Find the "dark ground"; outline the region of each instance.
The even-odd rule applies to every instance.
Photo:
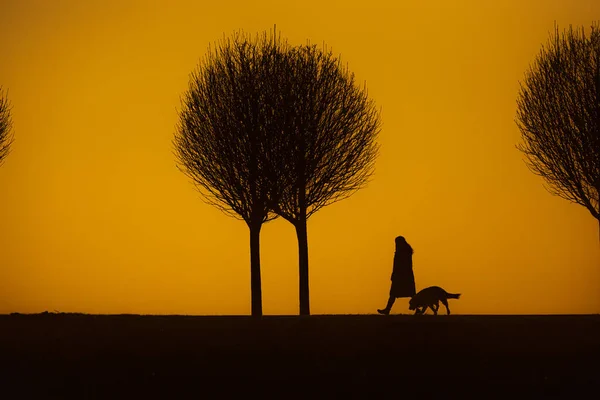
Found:
[[[34,315],[0,315],[1,399],[78,398],[166,398],[255,398],[257,394],[270,398],[398,398],[495,398],[581,398],[600,399],[600,315],[576,316],[546,316],[390,315],[364,315],[265,317],[257,320],[247,317],[105,316],[66,314],[38,314]]]

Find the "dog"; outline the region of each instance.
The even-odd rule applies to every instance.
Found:
[[[455,294],[449,293],[440,287],[436,286],[431,286],[420,291],[413,296],[409,302],[409,310],[415,310],[415,315],[424,313],[429,306],[436,316],[439,308],[439,302],[441,301],[446,308],[448,316],[451,313],[448,305],[447,299],[459,299],[461,294]]]

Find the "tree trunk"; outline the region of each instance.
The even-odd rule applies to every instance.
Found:
[[[250,257],[251,279],[251,313],[252,317],[262,317],[262,297],[261,282],[260,259],[260,239],[261,223],[254,223],[249,225],[250,231]]]
[[[308,256],[307,222],[304,214],[304,218],[300,219],[295,225],[298,242],[299,260],[299,292],[300,314],[301,316],[310,315],[309,290]]]
[[[299,296],[300,316],[310,316],[309,296],[308,254],[307,223],[306,179],[306,145],[304,136],[300,133],[297,139],[300,158],[297,159],[296,169],[297,179],[296,183],[298,211],[299,212],[295,215],[296,219],[295,225],[298,242],[299,260]]]

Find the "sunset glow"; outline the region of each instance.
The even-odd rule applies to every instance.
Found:
[[[598,222],[586,209],[549,194],[542,179],[529,171],[515,145],[521,140],[515,120],[518,85],[557,22],[561,30],[570,24],[588,26],[600,17],[600,2],[593,0],[483,2],[479,1],[377,2],[342,1],[262,2],[136,1],[61,1],[0,0],[0,85],[7,89],[12,108],[15,143],[0,170],[0,313],[54,311],[96,313],[185,314],[250,314],[249,232],[245,222],[228,217],[204,202],[187,177],[177,170],[172,142],[182,94],[194,69],[210,44],[238,30],[253,33],[271,30],[274,26],[290,44],[325,43],[346,62],[381,110],[380,152],[371,183],[348,199],[323,208],[308,220],[311,309],[312,314],[373,314],[388,301],[395,237],[402,234],[414,249],[414,272],[417,290],[436,284],[462,296],[451,304],[453,314],[575,314],[600,312],[600,254]],[[262,291],[264,314],[298,314],[298,252],[294,227],[281,218],[263,225],[261,237]],[[399,299],[393,313],[408,313],[408,299]]]

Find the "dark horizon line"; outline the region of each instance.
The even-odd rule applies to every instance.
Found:
[[[179,317],[202,318],[255,318],[248,314],[146,314],[126,313],[104,314],[98,314],[75,312],[53,312],[46,311],[37,313],[27,313],[13,312],[8,314],[4,313],[0,313],[0,317],[31,316],[76,316],[121,317],[133,316],[136,317]],[[514,317],[541,316],[545,317],[562,316],[600,316],[600,312],[596,313],[543,313],[533,314],[529,313],[523,314],[465,314],[453,313],[450,318],[454,316],[465,317]],[[263,314],[261,318],[280,318],[299,317],[303,318],[318,317],[366,317],[375,316],[379,318],[385,318],[376,313],[336,314],[317,314],[312,313],[311,315],[303,316],[296,314]],[[402,316],[413,317],[420,318],[413,313],[399,313],[397,314],[391,314],[386,317]],[[447,315],[441,315],[425,314],[425,316],[431,316],[444,319]]]

